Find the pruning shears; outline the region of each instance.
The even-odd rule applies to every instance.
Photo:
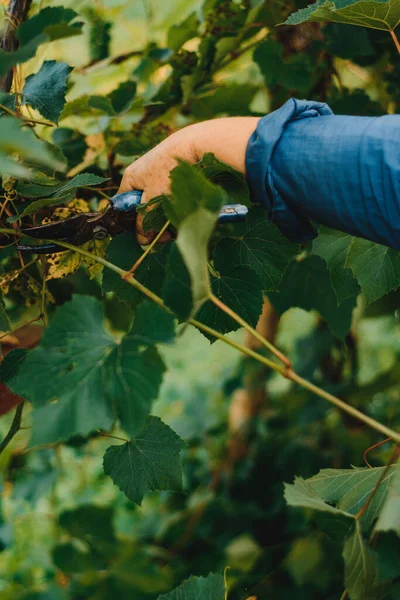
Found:
[[[135,232],[136,213],[142,197],[142,191],[134,190],[118,194],[111,198],[108,207],[102,212],[81,213],[61,221],[33,227],[26,228],[21,230],[22,234],[38,240],[57,240],[80,246],[93,239],[99,240],[122,233],[126,231]],[[239,204],[226,204],[221,209],[217,222],[218,224],[235,222],[244,220],[248,210],[246,206]],[[39,245],[17,245],[17,251],[41,254],[45,254],[65,251],[65,247],[52,243],[44,243]]]

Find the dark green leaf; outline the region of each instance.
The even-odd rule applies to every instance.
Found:
[[[70,23],[77,15],[77,14],[74,10],[60,6],[54,7],[46,7],[28,20],[22,23],[18,29],[17,36],[22,46],[25,45],[40,34],[46,31],[51,26]]]
[[[74,192],[75,191],[71,190],[59,195],[55,198],[43,198],[30,203],[23,211],[20,215],[19,218],[27,216],[34,214],[40,210],[44,208],[66,204],[71,201],[74,197]],[[51,195],[46,193],[42,195]]]
[[[231,266],[247,266],[254,270],[260,278],[264,291],[276,290],[279,286],[285,271],[293,257],[298,252],[299,246],[288,241],[268,218],[266,213],[262,208],[256,207],[251,209],[244,223],[235,225],[233,234],[217,243],[214,253],[214,260],[229,261]]]
[[[356,296],[346,299],[338,308],[336,296],[332,287],[329,274],[323,261],[319,257],[313,256],[299,262],[295,261],[289,266],[280,285],[278,292],[269,293],[269,297],[274,307],[280,315],[293,306],[308,310],[316,310],[324,318],[333,334],[340,339],[344,338],[350,329],[353,310],[356,304]]]
[[[206,577],[191,577],[170,593],[159,596],[158,600],[223,600],[225,592],[223,576],[218,574],[211,574]]]
[[[359,238],[354,238],[349,249],[345,266],[351,269],[353,274],[360,284],[362,292],[365,298],[367,305],[390,291],[398,288],[400,284],[400,251]]]
[[[50,61],[45,61],[38,72],[27,77],[22,91],[23,97],[23,104],[28,104],[33,108],[39,111],[44,118],[57,123],[65,103],[65,95],[67,88],[66,82],[68,76],[72,69],[68,64],[52,60]]]
[[[211,277],[212,290],[214,295],[252,326],[255,328],[262,310],[263,300],[262,287],[258,276],[253,270],[243,266],[226,269],[224,264],[221,260],[215,266],[219,275]],[[239,329],[241,326],[223,311],[210,301],[207,301],[196,314],[196,319],[223,334]],[[215,341],[215,337],[201,331],[211,341]]]
[[[190,275],[179,250],[174,242],[171,248],[168,258],[166,269],[166,273],[162,291],[162,296],[166,304],[178,317],[180,321],[184,321],[189,317],[193,310],[193,305]]]
[[[55,565],[59,569],[64,573],[82,573],[93,570],[94,571],[103,569],[105,566],[103,560],[88,547],[84,550],[81,545],[73,541],[60,544],[58,544],[52,548],[52,558]]]
[[[85,504],[71,510],[66,510],[59,515],[59,525],[68,532],[71,536],[88,542],[91,544],[96,544],[104,542],[114,542],[115,538],[112,521],[113,515],[113,509],[109,507],[101,507],[90,504]]]
[[[193,12],[184,20],[178,24],[172,25],[168,31],[167,40],[167,46],[173,50],[178,51],[184,43],[198,35],[199,21],[196,12]]]
[[[300,477],[296,477],[294,484],[284,484],[285,488],[284,495],[287,504],[291,506],[301,507],[331,513],[335,515],[348,518],[350,522],[355,519],[351,514],[345,511],[338,509],[324,501],[311,484],[307,481]]]
[[[128,81],[123,82],[114,90],[108,95],[110,101],[113,109],[116,114],[119,114],[129,109],[135,97],[136,93],[136,83],[133,81],[128,80]]]
[[[147,328],[144,318],[149,318],[148,337],[165,341],[171,337],[171,327],[164,321],[159,333],[153,332],[152,313],[146,308],[142,317],[143,323],[133,326],[130,332],[117,343],[104,329],[101,305],[95,298],[77,296],[70,302],[65,304],[57,310],[38,347],[28,354],[24,367],[9,384],[12,390],[34,404],[32,446],[57,442],[79,434],[84,435],[96,429],[109,429],[118,415],[124,429],[133,435],[140,429],[148,414],[152,402],[157,395],[164,369],[163,363],[154,347],[144,347],[143,328]],[[134,334],[137,327],[140,334]],[[117,414],[113,413],[116,406]]]
[[[55,145],[59,146],[68,161],[68,167],[71,169],[79,164],[83,161],[87,148],[86,139],[84,135],[77,131],[66,128],[58,128],[53,130],[52,135],[52,139]]]
[[[164,246],[160,251],[151,253],[142,263],[135,272],[135,278],[141,283],[158,295],[160,295],[162,287],[166,261],[169,249],[169,246]],[[109,245],[107,251],[107,260],[127,271],[132,267],[143,253],[142,249],[136,240],[135,236],[131,233],[125,233],[114,238]],[[103,271],[103,290],[106,292],[113,292],[126,304],[133,310],[137,306],[144,300],[143,294],[133,286],[122,279],[121,276],[108,269]]]
[[[20,369],[23,364],[27,354],[27,350],[20,348],[16,348],[7,354],[4,358],[0,365],[0,381],[7,384],[8,386],[12,386],[14,379],[17,375]]]
[[[233,116],[240,116],[250,112],[250,105],[254,97],[258,90],[258,87],[250,84],[230,84],[232,85],[220,86],[215,89],[203,94],[199,94],[190,100],[190,112],[198,119],[204,119],[211,118],[219,114],[225,114]]]
[[[312,253],[324,259],[330,272],[330,279],[337,298],[337,304],[340,305],[344,300],[358,295],[359,287],[350,269],[345,266],[349,249],[353,238],[349,235],[345,233],[330,229],[326,227],[319,228],[319,234],[312,244]]]
[[[181,460],[179,454],[184,444],[177,434],[157,417],[150,417],[143,428],[132,441],[119,446],[111,446],[106,451],[103,464],[105,474],[110,476],[114,482],[129,499],[140,505],[145,494],[155,490],[161,490],[182,491],[182,479]]]

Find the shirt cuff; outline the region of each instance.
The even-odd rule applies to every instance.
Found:
[[[296,120],[321,116],[332,115],[332,111],[327,104],[290,98],[282,107],[260,119],[257,127],[249,140],[246,151],[246,174],[252,200],[261,204],[267,209],[270,217],[289,240],[296,242],[304,243],[316,237],[317,233],[314,227],[307,218],[290,208],[285,200],[279,193],[274,184],[274,172],[272,166],[272,158],[275,150],[280,141],[288,123]]]

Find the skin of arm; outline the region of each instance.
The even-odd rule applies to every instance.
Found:
[[[178,159],[193,164],[200,160],[206,152],[211,152],[220,160],[228,164],[245,175],[245,157],[248,140],[258,125],[259,117],[230,117],[206,121],[188,126],[174,133],[133,163],[125,170],[118,193],[124,192],[134,189],[143,190],[142,203],[148,202],[152,198],[170,191],[170,172],[177,164]],[[138,215],[136,227],[138,242],[143,245],[148,244],[154,237],[155,233],[149,232],[145,234],[142,227],[142,216]],[[169,240],[169,234],[165,233],[161,241]]]

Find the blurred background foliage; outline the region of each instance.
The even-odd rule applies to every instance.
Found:
[[[189,576],[220,572],[228,565],[229,600],[242,600],[249,597],[306,600],[339,600],[343,591],[341,549],[312,514],[285,505],[282,481],[291,482],[296,474],[306,478],[327,467],[364,466],[363,452],[378,440],[376,435],[315,397],[262,370],[219,343],[211,345],[197,332],[186,330],[174,347],[162,350],[169,369],[154,411],[184,439],[184,494],[152,493],[146,497],[141,508],[134,505],[103,474],[101,456],[109,442],[95,435],[90,440],[74,439],[65,445],[25,453],[28,432],[22,430],[0,458],[3,481],[0,529],[0,596],[2,600],[154,600]],[[117,167],[117,174],[136,156],[146,151],[173,129],[195,120],[233,114],[265,114],[292,96],[328,101],[334,112],[359,115],[377,115],[398,111],[400,66],[389,34],[338,24],[273,28],[289,13],[307,3],[266,0],[255,40],[268,40],[235,57],[235,30],[222,37],[223,16],[213,9],[208,23],[220,44],[232,44],[231,59],[193,94],[186,94],[191,61],[199,39],[188,40],[176,61],[170,61],[176,27],[203,4],[186,0],[99,1],[65,0],[62,5],[75,9],[85,22],[83,36],[68,38],[40,48],[35,58],[22,66],[21,77],[38,70],[44,59],[64,60],[75,68],[69,79],[68,104],[55,140],[67,155],[71,172],[83,162],[95,172]],[[267,303],[270,334],[291,357],[297,371],[392,427],[399,428],[400,355],[399,292],[391,292],[366,307],[359,298],[352,329],[343,342],[336,339],[318,314],[291,307],[279,320]],[[117,120],[71,101],[87,94],[108,94],[127,78],[137,82],[139,95],[149,103],[147,121],[139,124],[135,106]],[[59,304],[78,292],[101,297],[100,285],[83,269],[48,286]],[[111,328],[122,331],[131,317],[125,306],[109,293],[105,302]],[[387,533],[380,538],[392,577],[400,578],[398,538]],[[368,455],[373,466],[385,465],[391,450],[389,443]],[[400,598],[400,584],[395,582],[387,598]],[[8,415],[0,421],[2,434],[7,431],[12,418]],[[13,314],[23,322],[31,310],[26,305],[23,312]],[[32,11],[55,3],[34,2]],[[110,164],[109,149],[118,157]]]

